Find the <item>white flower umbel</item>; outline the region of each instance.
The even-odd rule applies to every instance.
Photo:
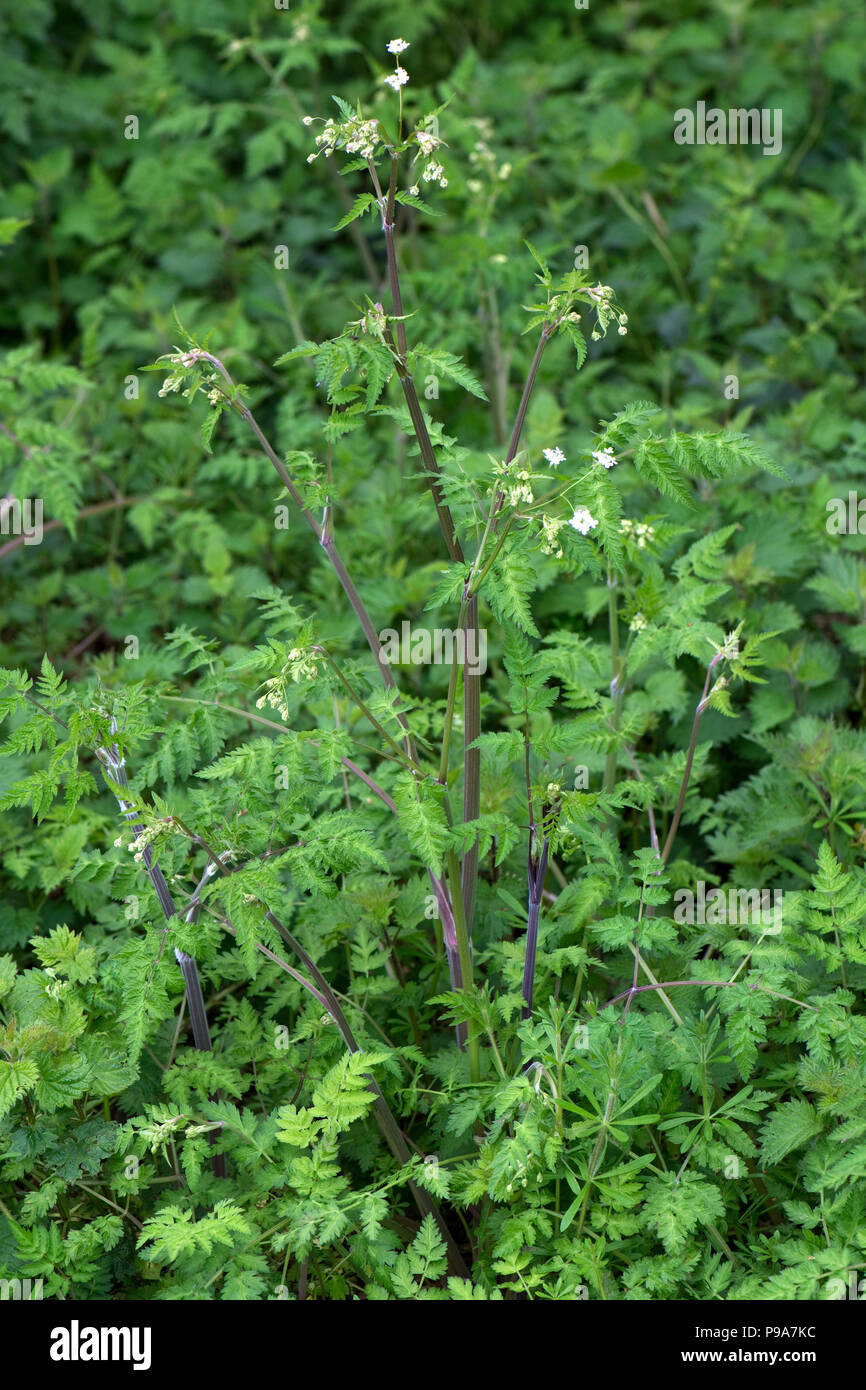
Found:
[[[386,75],[383,80],[396,91],[397,91],[409,81],[409,73],[399,65],[394,73]]]
[[[602,465],[605,469],[609,469],[617,465],[618,461],[612,448],[606,446],[606,448],[592,452],[593,461]]]
[[[410,46],[409,42],[401,38],[397,38],[387,44],[387,51],[395,55],[404,51]]]
[[[566,461],[566,455],[559,447],[543,449],[543,454],[547,462],[550,467],[556,467],[560,464]]]
[[[569,522],[570,526],[581,534],[586,534],[598,525],[598,520],[593,518],[589,510],[585,507],[581,507],[576,509]]]

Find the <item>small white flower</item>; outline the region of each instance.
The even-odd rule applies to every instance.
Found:
[[[543,450],[543,454],[550,467],[556,467],[567,459],[563,451],[558,447]]]
[[[313,122],[313,118],[310,116],[306,116],[302,118],[302,123],[306,126],[310,126]]]
[[[118,837],[113,843],[115,848],[116,847],[120,848],[123,847],[123,842],[122,837]]]
[[[419,187],[416,183],[408,189],[409,195],[418,197],[419,193]]]
[[[647,620],[642,613],[636,613],[630,622],[629,627],[632,632],[637,632],[646,629],[647,625]]]
[[[598,525],[598,520],[593,517],[587,508],[582,507],[576,509],[569,523],[572,528],[584,535],[594,528]]]
[[[411,45],[400,37],[389,42],[386,47],[388,52],[396,55],[406,50]]]
[[[615,456],[612,448],[609,446],[602,450],[592,451],[592,457],[595,462],[601,464],[605,469],[609,469],[617,465],[618,461]]]
[[[396,91],[398,90],[409,81],[409,73],[399,65],[394,73],[385,76],[384,81]]]

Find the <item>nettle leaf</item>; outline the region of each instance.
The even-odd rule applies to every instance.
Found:
[[[690,573],[703,580],[720,580],[723,576],[723,552],[728,540],[738,528],[733,524],[714,531],[694,542],[685,553],[674,562],[673,570],[680,580]]]
[[[39,1070],[35,1061],[31,1059],[12,1061],[0,1059],[0,1117],[12,1109],[18,1099],[36,1085],[39,1079]]]

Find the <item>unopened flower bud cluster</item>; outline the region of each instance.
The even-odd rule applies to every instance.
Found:
[[[168,394],[179,391],[186,379],[186,375],[193,366],[202,361],[202,354],[197,348],[184,352],[179,351],[159,360],[167,360],[175,369],[166,379],[158,393],[158,397],[164,397]],[[207,398],[211,404],[215,405],[225,398],[224,392],[220,389],[218,373],[215,368],[211,368],[204,379],[208,386]],[[188,387],[180,393],[185,397],[189,398],[190,392]]]
[[[645,548],[649,542],[655,539],[655,528],[650,524],[625,518],[620,521],[620,530],[627,537],[634,540],[638,548]]]
[[[59,999],[68,988],[69,982],[61,979],[57,977],[57,973],[54,968],[45,966],[42,973],[46,976],[49,977],[44,986],[44,992],[50,998]]]
[[[276,709],[284,722],[288,722],[290,716],[287,693],[287,677],[296,683],[314,679],[318,676],[318,664],[314,659],[314,655],[309,649],[295,648],[289,652],[288,657],[278,676],[268,679],[263,683],[265,692],[256,702],[256,708],[260,709],[266,706]]]
[[[384,336],[387,325],[387,317],[383,305],[378,301],[374,304],[370,304],[361,319],[354,322],[352,326],[360,328],[361,332],[375,337],[384,342]]]
[[[627,332],[628,315],[618,310],[613,303],[614,293],[612,287],[600,284],[584,291],[595,306],[598,323],[598,329],[594,330],[591,336],[594,341],[604,336],[611,322],[616,321],[618,326],[618,335],[625,336]]]
[[[379,121],[358,116],[350,121],[339,122],[330,117],[326,120],[322,130],[314,139],[318,149],[307,157],[307,163],[313,163],[321,153],[330,158],[335,149],[344,149],[349,155],[359,155],[368,159],[374,157],[380,140]],[[308,125],[313,124],[313,117],[303,117],[303,124]]]
[[[133,854],[135,862],[142,862],[145,850],[163,835],[165,825],[173,823],[171,818],[166,818],[151,826],[142,828],[136,836],[127,847],[129,852]],[[114,843],[116,847],[122,847],[122,837],[118,837]]]
[[[532,472],[525,467],[520,455],[509,463],[497,462],[494,466],[494,476],[501,480],[499,484],[506,500],[513,507],[519,506],[521,502],[532,504],[535,498],[531,488]]]
[[[559,539],[559,532],[566,524],[565,520],[546,515],[542,515],[542,525],[543,539],[541,549],[544,554],[552,555],[559,559],[563,558],[563,551]]]

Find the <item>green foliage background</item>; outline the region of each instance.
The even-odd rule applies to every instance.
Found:
[[[48,530],[40,547],[0,536],[0,666],[41,678],[39,700],[77,725],[75,756],[52,778],[48,729],[9,695],[1,850],[0,1273],[45,1278],[49,1296],[201,1298],[819,1298],[864,1261],[864,1040],[866,574],[859,535],[828,536],[826,503],[858,487],[866,461],[862,282],[866,233],[866,13],[858,2],[558,3],[335,5],[133,0],[64,5],[35,0],[1,15],[0,477],[3,495],[43,497]],[[447,602],[424,612],[447,561],[413,448],[386,414],[324,445],[324,397],[308,361],[272,365],[296,344],[335,337],[366,294],[389,302],[378,218],[331,231],[363,184],[317,160],[301,116],[328,114],[331,93],[391,113],[385,44],[398,33],[411,41],[407,100],[440,105],[449,187],[429,193],[436,222],[403,208],[398,226],[411,339],[459,355],[487,388],[487,403],[445,378],[430,409],[453,465],[455,507],[503,453],[534,341],[520,336],[535,288],[527,238],[561,275],[586,245],[592,278],[614,286],[630,331],[592,344],[581,372],[560,340],[547,351],[522,439],[530,457],[556,443],[571,460],[597,445],[600,424],[644,400],[658,407],[654,432],[746,433],[773,471],[757,471],[752,453],[686,482],[625,420],[617,482],[626,515],[657,523],[661,540],[651,555],[630,554],[623,622],[640,613],[663,635],[629,688],[622,719],[668,825],[710,648],[703,632],[764,634],[761,677],[705,716],[676,856],[641,945],[658,979],[727,978],[748,958],[753,987],[675,993],[678,1024],[654,992],[636,998],[624,1026],[602,1005],[631,982],[634,903],[648,879],[646,811],[620,758],[621,799],[576,798],[540,949],[534,1023],[518,1025],[526,876],[514,689],[531,691],[539,784],[586,764],[598,789],[608,750],[592,721],[609,692],[607,589],[599,564],[562,565],[525,546],[481,616],[491,640],[483,717],[483,815],[510,818],[512,841],[484,851],[474,941],[482,980],[473,1021],[502,1045],[502,1076],[488,1048],[482,1084],[471,1084],[439,1002],[448,980],[429,917],[420,843],[338,772],[352,712],[331,688],[298,684],[291,693],[291,734],[280,741],[209,704],[171,704],[166,693],[251,707],[268,640],[291,649],[304,623],[359,676],[369,665],[341,591],[300,521],[275,531],[281,486],[240,420],[223,418],[208,453],[190,413],[141,368],[179,342],[173,316],[218,352],[315,504],[329,454],[338,543],[377,627],[454,622]],[[87,748],[87,720],[106,689],[128,725],[136,792],[252,855],[290,841],[293,854],[230,879],[218,906],[239,926],[235,944],[211,914],[175,939],[201,961],[216,1049],[208,1058],[175,1032],[183,989],[142,867],[113,845],[122,823]],[[418,1225],[406,1185],[371,1124],[365,1074],[297,984],[256,962],[263,930],[245,892],[283,917],[346,999],[372,1069],[418,1152],[412,1177],[439,1198],[472,1270],[450,1280],[433,1219]],[[696,881],[785,890],[786,931],[757,943],[728,923],[674,930],[663,901]],[[673,111],[697,103],[783,109],[784,151],[673,144]],[[449,670],[409,667],[398,672],[419,738],[441,736]],[[203,866],[177,837],[160,846],[160,862],[192,891]],[[210,1132],[230,1160],[227,1180],[210,1175]],[[574,1023],[589,1024],[589,1051],[564,1053]],[[274,768],[286,764],[291,790],[275,807]]]

